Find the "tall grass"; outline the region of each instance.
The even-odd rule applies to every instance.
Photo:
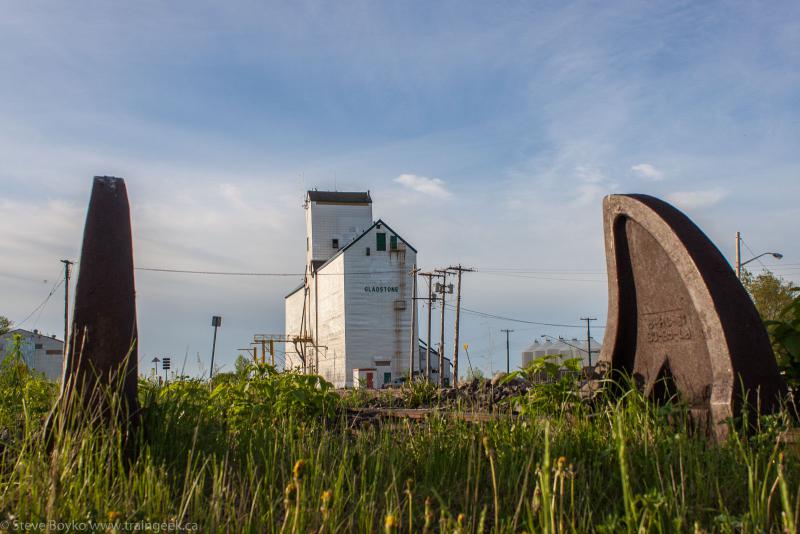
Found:
[[[43,379],[2,367],[0,383],[19,392],[19,402],[2,405],[0,415],[7,431],[0,447],[0,520],[154,521],[196,524],[203,531],[258,532],[686,532],[796,532],[799,472],[797,452],[778,443],[777,435],[789,425],[785,415],[762,417],[759,434],[744,436],[733,431],[727,442],[715,445],[689,427],[685,409],[677,404],[653,406],[634,390],[621,397],[605,397],[589,410],[561,392],[551,400],[564,405],[546,406],[539,392],[522,417],[509,417],[483,423],[468,423],[440,412],[420,422],[388,421],[353,427],[339,407],[341,402],[319,378],[275,373],[269,368],[253,368],[248,377],[219,381],[212,387],[203,381],[183,380],[162,385],[142,381],[139,394],[143,413],[132,456],[126,455],[124,431],[118,419],[92,420],[60,433],[48,449],[40,428],[50,406],[35,395]]]

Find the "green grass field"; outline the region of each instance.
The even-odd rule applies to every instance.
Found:
[[[602,398],[591,406],[579,401],[569,381],[542,387],[517,402],[521,415],[484,423],[467,423],[442,411],[421,421],[389,420],[354,426],[344,413],[343,406],[358,406],[364,397],[354,394],[342,398],[315,377],[276,373],[265,367],[250,368],[250,374],[222,375],[211,384],[195,380],[174,381],[165,386],[140,382],[142,422],[126,446],[119,424],[83,418],[70,431],[56,430],[50,451],[44,444],[42,426],[57,394],[54,386],[28,373],[24,367],[8,358],[0,371],[0,519],[6,531],[19,531],[21,523],[54,520],[101,524],[150,521],[215,532],[797,532],[800,472],[796,450],[780,445],[779,435],[790,422],[785,414],[759,418],[759,430],[745,436],[734,427],[727,442],[716,444],[693,432],[679,403],[653,407],[633,390],[622,397]],[[403,392],[396,403],[417,403],[430,392],[421,384]],[[510,413],[510,405],[495,408]]]

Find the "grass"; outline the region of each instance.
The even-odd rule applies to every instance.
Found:
[[[57,433],[49,450],[44,444],[41,425],[55,398],[54,388],[8,359],[0,370],[0,394],[5,395],[0,418],[7,431],[0,445],[0,521],[172,522],[205,531],[260,532],[797,532],[800,468],[796,450],[782,446],[777,438],[790,422],[785,414],[760,417],[758,432],[744,437],[734,428],[727,442],[715,444],[691,431],[681,405],[652,406],[634,390],[615,398],[603,398],[590,408],[558,389],[548,406],[540,389],[520,417],[472,424],[438,413],[421,422],[393,421],[352,428],[341,407],[358,403],[356,395],[341,399],[317,378],[275,373],[267,367],[252,368],[249,375],[217,378],[214,384],[188,379],[162,385],[141,381],[142,423],[126,448],[124,429],[112,418],[102,421],[81,418]],[[416,404],[428,391],[408,391],[403,399]]]

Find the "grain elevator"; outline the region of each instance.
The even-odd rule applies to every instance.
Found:
[[[285,328],[287,338],[300,338],[303,342],[287,344],[286,367],[318,373],[337,387],[353,387],[355,371],[372,370],[376,379],[375,388],[407,374],[412,340],[417,341],[417,326],[412,320],[412,305],[413,269],[416,263],[417,250],[381,219],[373,220],[370,192],[313,191],[307,191],[304,204],[306,224],[306,262],[303,282],[285,297]]]

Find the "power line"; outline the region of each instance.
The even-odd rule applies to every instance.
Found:
[[[20,327],[28,321],[35,313],[41,309],[43,310],[44,306],[48,303],[50,299],[56,291],[64,281],[63,279],[59,279],[59,280],[53,287],[45,299],[32,311],[21,321],[13,324],[17,327]]]
[[[560,281],[583,282],[606,283],[607,280],[591,279],[565,278],[537,276],[524,274],[478,271],[476,273],[494,276],[501,276],[515,278],[520,278],[542,280]]]
[[[570,328],[584,328],[584,325],[576,325],[552,323],[540,322],[520,319],[507,317],[471,309],[461,306],[462,311],[483,317],[506,321],[543,326]],[[596,328],[604,328],[604,324],[600,326],[596,326]],[[452,308],[452,305],[446,305]]]
[[[489,275],[517,277],[550,280],[562,280],[559,278],[528,276],[534,274],[546,274],[583,275],[590,274],[605,275],[605,271],[571,270],[567,269],[561,270],[535,270],[510,268],[508,269],[476,269],[475,272]],[[154,267],[136,267],[135,270],[142,271],[181,274],[211,275],[220,276],[272,276],[279,277],[304,276],[306,273],[276,272],[253,272],[231,271],[221,271],[178,269]],[[390,271],[355,272],[341,273],[329,273],[317,272],[316,275],[328,276],[387,274],[407,273],[405,270],[394,270]],[[577,281],[600,282],[601,280],[586,280],[570,278],[565,278],[564,281]]]
[[[264,277],[272,276],[277,277],[286,277],[305,276],[305,273],[249,272],[204,271],[198,270],[169,269],[165,268],[154,268],[136,267],[135,270],[142,271],[181,274],[212,275],[219,276],[241,276]],[[323,273],[317,272],[316,275],[329,276],[360,275],[389,274],[408,273],[404,270],[394,270],[392,271],[356,272],[340,273]]]
[[[0,272],[0,277],[11,278],[28,282],[40,284],[42,283],[46,283],[49,281],[46,279],[38,279],[14,273]]]
[[[540,273],[544,274],[563,273],[588,274],[606,274],[607,271],[603,270],[570,269],[561,268],[547,269],[512,268],[486,267],[481,268],[476,268],[477,271],[488,273],[489,272],[503,272],[526,273]]]
[[[277,277],[304,276],[302,273],[252,272],[208,271],[179,269],[155,268],[137,267],[136,270],[154,272],[222,276],[245,276],[262,277],[273,276]],[[518,319],[461,307],[461,309],[467,313],[483,317],[532,325],[569,328],[583,328],[583,325],[551,323]],[[406,270],[395,270],[391,271],[356,272],[344,273],[315,273],[318,275],[339,276],[350,275],[365,275],[406,273]],[[483,272],[486,274],[499,274],[479,270],[475,272]],[[455,309],[455,305],[445,304],[449,308]],[[562,279],[566,281],[580,281],[573,279]],[[586,280],[584,281],[601,282],[598,280]],[[598,328],[603,328],[603,326],[598,326]],[[542,278],[545,279],[554,279],[552,278]]]

